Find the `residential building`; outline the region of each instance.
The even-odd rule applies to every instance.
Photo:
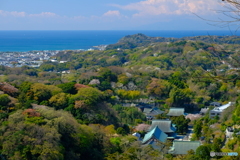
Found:
[[[223,105],[219,107],[215,107],[212,111],[211,109],[209,113],[210,114],[210,118],[212,118],[218,115],[219,117],[223,111],[232,105],[232,102],[228,102],[230,103]]]

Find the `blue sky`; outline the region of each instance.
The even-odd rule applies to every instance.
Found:
[[[222,0],[141,0],[89,0],[85,1],[77,0],[0,0],[0,30],[222,30],[226,30],[226,28],[221,28],[207,24],[209,23],[196,16],[197,15],[203,18],[211,20],[217,20],[220,15],[216,11],[222,8],[221,4]]]

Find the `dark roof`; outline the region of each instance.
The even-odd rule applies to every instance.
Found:
[[[169,153],[174,154],[187,154],[187,151],[192,150],[196,151],[196,149],[202,144],[198,141],[178,141],[174,140],[173,142],[173,146],[172,147],[169,151]]]
[[[168,134],[166,134],[157,127],[159,126],[157,126],[154,128],[146,134],[145,134],[144,138],[142,142],[143,144],[147,142],[152,139],[156,139],[162,142],[165,142],[168,136],[166,135]]]
[[[161,109],[155,108],[151,108],[153,109],[148,108],[144,108],[144,111],[143,111],[146,115],[147,116],[152,116],[153,117],[160,114],[164,113],[164,111],[159,110]]]
[[[211,101],[210,106],[214,106],[217,107],[221,106],[221,103],[217,102],[212,102]]]
[[[149,130],[151,130],[157,126],[158,126],[158,128],[162,131],[166,133],[171,133],[176,131],[176,128],[173,127],[172,124],[171,120],[152,120],[152,122],[151,126]]]
[[[227,128],[228,132],[234,132],[234,129],[232,127],[228,126]]]
[[[210,114],[213,113],[222,113],[222,111],[220,110],[216,110],[212,109],[214,110],[210,110]]]
[[[184,108],[170,108],[169,113],[166,115],[171,116],[179,116],[184,115]]]

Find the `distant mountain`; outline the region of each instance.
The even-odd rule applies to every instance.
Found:
[[[172,38],[156,37],[150,37],[140,33],[132,35],[128,35],[122,38],[115,44],[108,45],[106,49],[108,50],[111,49],[118,49],[116,48],[127,49],[135,48],[137,47],[149,45],[149,44],[157,42],[172,42],[177,40],[176,38]]]
[[[119,48],[124,49],[132,49],[137,47],[146,46],[152,43],[161,42],[173,42],[183,40],[203,41],[206,43],[210,43],[223,44],[225,43],[230,44],[239,44],[240,42],[240,36],[196,36],[192,37],[174,38],[156,37],[150,37],[140,33],[132,35],[128,35],[122,38],[115,44],[111,44],[106,47],[106,50],[117,49]]]

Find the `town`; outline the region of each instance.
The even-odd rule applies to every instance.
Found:
[[[51,60],[49,59],[53,56],[54,56],[60,52],[58,51],[31,51],[27,52],[0,52],[0,65],[3,65],[9,67],[21,67],[27,65],[25,66],[36,67],[40,67],[41,64],[45,61]]]

